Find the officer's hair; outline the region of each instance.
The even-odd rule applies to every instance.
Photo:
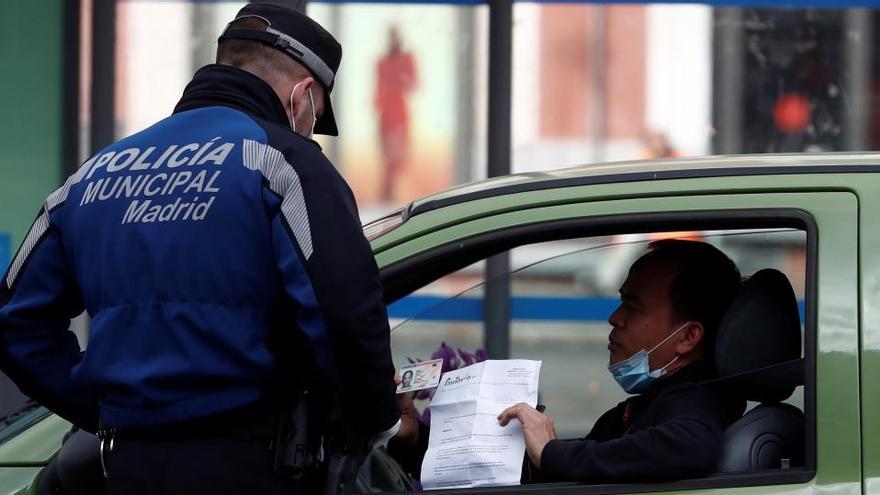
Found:
[[[702,342],[704,359],[709,362],[714,362],[714,349],[718,328],[725,311],[735,296],[741,281],[741,275],[734,262],[718,249],[707,243],[695,241],[668,239],[649,243],[650,252],[638,259],[633,265],[632,269],[641,264],[652,261],[670,263],[677,271],[670,288],[670,297],[673,316],[677,321],[695,321],[703,324],[704,334]]]
[[[216,57],[216,63],[241,68],[258,76],[274,86],[276,82],[293,79],[298,79],[311,76],[310,71],[284,52],[257,41],[233,39],[219,41]],[[268,24],[260,18],[248,17],[234,21],[230,24],[229,29],[239,29],[264,31]]]

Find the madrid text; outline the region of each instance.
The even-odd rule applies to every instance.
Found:
[[[219,181],[222,171],[221,166],[234,148],[234,143],[218,142],[219,138],[215,138],[205,143],[193,143],[185,145],[171,145],[158,151],[155,146],[144,149],[134,147],[118,151],[109,151],[96,156],[86,164],[85,189],[80,200],[80,205],[121,198],[130,200],[121,218],[121,224],[185,221],[199,221],[206,218],[220,190]],[[130,172],[147,171],[136,175]]]

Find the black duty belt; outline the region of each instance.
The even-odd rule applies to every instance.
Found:
[[[261,403],[208,416],[177,423],[152,427],[131,429],[117,429],[114,433],[117,438],[124,438],[157,439],[156,440],[218,437],[273,438],[277,431],[280,415],[280,409],[278,405]]]

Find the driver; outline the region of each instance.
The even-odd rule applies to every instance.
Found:
[[[619,385],[632,396],[601,416],[587,436],[581,439],[563,440],[557,438],[553,420],[522,402],[503,411],[497,418],[503,426],[515,419],[522,423],[528,457],[545,481],[625,482],[669,480],[702,476],[716,470],[720,458],[723,430],[742,415],[745,405],[743,401],[725,397],[701,383],[714,377],[713,355],[715,335],[724,311],[734,296],[740,281],[740,274],[733,262],[710,244],[695,241],[665,240],[649,244],[650,251],[635,262],[620,290],[621,303],[608,320],[612,327],[609,339],[610,362],[608,368]]]

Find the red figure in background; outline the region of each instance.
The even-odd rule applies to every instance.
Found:
[[[407,106],[407,97],[415,88],[417,79],[414,59],[411,53],[403,51],[399,33],[396,27],[392,26],[388,30],[389,40],[388,52],[377,62],[377,78],[374,99],[374,104],[379,117],[379,129],[384,161],[384,169],[381,196],[382,200],[389,201],[393,200],[393,189],[396,179],[406,166],[409,158],[409,120]]]

